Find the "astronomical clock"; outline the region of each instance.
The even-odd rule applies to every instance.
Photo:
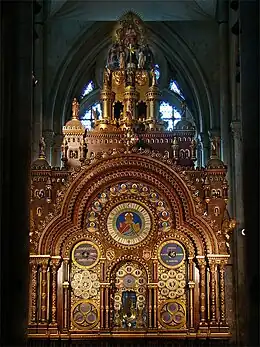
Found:
[[[31,180],[30,283],[28,331],[31,338],[72,339],[120,337],[193,338],[229,338],[230,334],[227,317],[225,271],[229,258],[229,236],[235,224],[227,212],[228,190],[225,165],[219,158],[219,138],[212,138],[210,158],[205,168],[195,168],[196,156],[196,131],[186,116],[186,108],[184,104],[181,119],[170,132],[159,114],[161,93],[157,83],[152,52],[149,47],[144,26],[139,18],[130,13],[117,23],[104,70],[101,94],[102,114],[94,113],[93,129],[85,130],[79,119],[79,104],[75,98],[72,103],[72,118],[63,126],[62,168],[51,168],[46,160],[44,138],[40,140],[38,159],[32,163]]]

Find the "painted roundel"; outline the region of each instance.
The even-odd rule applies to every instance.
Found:
[[[124,245],[134,245],[139,243],[145,239],[148,235],[150,231],[151,227],[151,219],[149,214],[145,208],[141,205],[137,203],[133,202],[126,202],[120,204],[113,208],[109,214],[107,221],[107,228],[110,235],[114,240]]]
[[[176,241],[166,241],[159,247],[158,256],[159,260],[163,266],[167,267],[168,268],[173,268],[178,267],[182,264],[185,259],[185,251],[182,245]]]
[[[97,264],[99,260],[100,254],[98,247],[93,243],[89,241],[83,241],[74,246],[72,253],[72,258],[73,262],[77,267],[84,268],[91,268],[95,266]]]

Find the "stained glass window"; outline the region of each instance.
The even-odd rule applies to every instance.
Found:
[[[84,128],[90,129],[93,127],[94,117],[93,110],[96,111],[98,117],[100,117],[102,115],[102,111],[100,102],[97,102],[94,104],[85,111],[84,115],[81,119],[82,124],[86,127]]]
[[[176,80],[171,80],[170,83],[169,87],[171,91],[172,91],[177,94],[183,99],[185,99],[183,94],[181,90],[178,85],[178,84]]]
[[[164,102],[161,102],[159,111],[160,111],[162,119],[168,122],[167,130],[173,129],[177,122],[181,119],[181,115],[179,111],[173,106],[171,105],[167,102],[163,101]]]
[[[95,86],[93,82],[94,81],[90,81],[89,83],[85,85],[82,91],[81,98],[83,98],[94,90]]]
[[[155,64],[155,71],[157,82],[159,80],[160,76],[160,69],[158,64]]]

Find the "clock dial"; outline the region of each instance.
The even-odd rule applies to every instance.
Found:
[[[113,239],[121,244],[126,245],[134,245],[139,243],[143,241],[148,235],[150,231],[151,227],[151,219],[149,214],[145,208],[141,205],[134,202],[130,202],[126,203],[122,203],[113,208],[108,217],[107,221],[107,225],[108,231],[110,235]]]
[[[167,241],[162,244],[159,248],[159,250],[158,254],[159,260],[163,266],[170,268],[172,268],[180,266],[183,262],[185,258],[185,251],[182,245],[176,241]]]
[[[74,248],[72,252],[72,259],[75,265],[81,268],[90,268],[95,266],[99,260],[99,250],[97,246],[93,243],[89,241],[85,241],[78,243]]]

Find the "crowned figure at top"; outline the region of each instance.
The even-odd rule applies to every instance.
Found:
[[[115,31],[115,36],[112,45],[109,50],[107,60],[107,67],[113,71],[126,69],[130,66],[133,68],[143,70],[150,70],[153,65],[153,56],[152,52],[148,46],[145,34],[144,26],[140,19],[133,13],[129,12],[119,21],[118,26]]]

